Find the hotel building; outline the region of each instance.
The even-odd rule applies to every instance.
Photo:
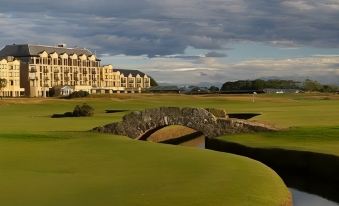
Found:
[[[0,57],[12,56],[20,60],[20,84],[25,90],[26,96],[35,97],[44,96],[48,96],[49,92],[52,88],[65,86],[72,87],[73,92],[82,90],[91,93],[115,93],[140,92],[144,89],[150,87],[150,77],[140,71],[134,70],[116,70],[111,65],[101,66],[100,61],[91,51],[81,48],[68,48],[64,45],[52,46],[46,46],[25,44],[19,45],[8,45],[0,51]]]
[[[5,79],[6,81],[6,86],[0,90],[0,96],[3,97],[18,97],[22,95],[24,91],[24,89],[20,87],[20,61],[16,59],[13,58],[15,57],[9,57],[5,58],[0,58],[0,79]]]

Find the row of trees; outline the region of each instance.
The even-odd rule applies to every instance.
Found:
[[[255,80],[241,80],[232,82],[228,82],[224,83],[221,89],[221,91],[228,91],[247,90],[262,90],[266,88],[277,89],[298,89],[299,87],[299,82],[294,81],[290,80],[264,80],[259,79]]]
[[[220,90],[223,91],[230,91],[253,90],[261,90],[269,88],[272,89],[298,89],[306,91],[316,92],[335,92],[339,90],[339,87],[335,85],[324,85],[314,80],[307,79],[303,82],[299,82],[291,80],[264,80],[259,79],[255,80],[240,80],[232,82],[227,82],[223,84]]]
[[[332,85],[322,84],[316,81],[308,79],[306,79],[303,83],[303,87],[302,87],[305,91],[309,91],[316,92],[314,91],[323,92],[335,92],[339,91],[339,87],[335,85]]]

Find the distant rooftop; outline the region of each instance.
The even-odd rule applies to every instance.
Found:
[[[140,76],[144,76],[146,74],[138,70],[134,70],[120,69],[115,69],[113,70],[120,71],[124,76],[128,76],[130,74],[133,76],[137,76],[139,74]]]
[[[148,89],[150,91],[177,91],[181,90],[177,87],[179,86],[154,86]]]
[[[50,54],[55,52],[59,54],[61,54],[65,53],[69,55],[74,54],[80,55],[84,54],[88,56],[93,55],[93,53],[87,49],[85,48],[70,48],[58,46],[35,45],[28,44],[15,44],[11,45],[6,45],[0,52],[0,57],[12,56],[17,57],[26,57],[37,56],[44,51],[45,51]]]

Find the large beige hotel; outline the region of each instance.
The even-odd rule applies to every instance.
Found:
[[[52,88],[57,88],[61,95],[66,95],[73,91],[86,91],[90,93],[131,93],[140,92],[150,87],[150,77],[143,73],[137,70],[129,70],[115,69],[110,65],[101,66],[100,61],[91,51],[81,48],[68,48],[64,45],[52,46],[46,46],[25,44],[19,45],[8,45],[0,51],[0,78],[7,80],[7,86],[1,90],[3,96],[9,96],[14,97],[24,95],[31,97],[49,96]]]

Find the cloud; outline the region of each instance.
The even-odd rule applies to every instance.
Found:
[[[334,83],[339,84],[339,56],[331,55],[325,56],[317,56],[301,58],[271,59],[260,59],[243,61],[236,63],[222,63],[219,58],[205,57],[188,61],[184,59],[176,59],[161,57],[149,59],[145,62],[135,66],[134,69],[141,69],[159,81],[177,84],[197,84],[201,82],[222,82],[249,79],[276,77],[297,80],[302,80],[306,78],[315,79],[324,83]]]
[[[214,57],[217,58],[226,57],[228,56],[224,53],[222,53],[211,51],[213,52],[209,52],[204,56],[209,57]]]
[[[0,44],[21,43],[27,42],[47,44],[56,44],[62,42],[72,45],[77,45],[93,49],[100,54],[107,54],[146,55],[150,57],[178,54],[183,54],[186,48],[190,47],[213,51],[226,50],[228,42],[237,41],[250,41],[267,43],[279,47],[309,46],[326,48],[339,47],[339,2],[332,0],[278,0],[274,1],[252,0],[202,0],[198,2],[194,0],[161,0],[116,0],[112,1],[104,0],[62,0],[56,1],[34,0],[2,0],[0,10],[0,37]],[[213,55],[212,51],[209,55]]]
[[[208,73],[202,72],[200,72],[200,76],[208,76]]]

